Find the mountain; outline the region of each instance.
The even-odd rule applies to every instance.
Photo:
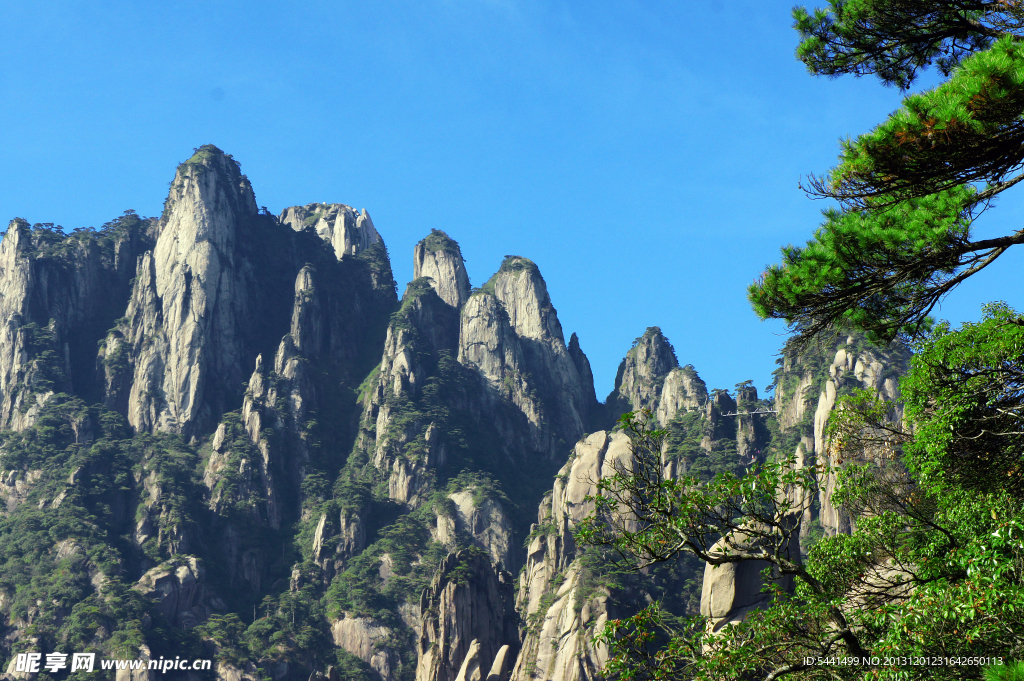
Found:
[[[644,410],[666,431],[665,475],[708,478],[780,455],[823,456],[823,428],[839,394],[853,385],[871,387],[892,398],[903,359],[848,338],[821,357],[784,350],[772,400],[761,399],[748,380],[729,390],[708,389],[692,365],[682,365],[660,329],[651,326],[628,349],[606,402],[596,400],[592,370],[576,333],[566,337],[538,266],[526,257],[508,255],[483,285],[472,288],[458,242],[436,229],[413,247],[414,275],[399,299],[385,242],[366,211],[338,203],[307,203],[273,214],[258,208],[253,188],[233,157],[208,144],[177,167],[161,217],[144,219],[130,211],[100,228],[72,232],[15,218],[0,244],[0,594],[0,651],[8,679],[42,678],[15,665],[17,652],[96,652],[102,657],[213,659],[211,671],[170,670],[169,678],[463,681],[600,678],[607,651],[592,639],[608,619],[630,614],[654,598],[679,616],[703,611],[724,623],[757,606],[760,575],[720,579],[691,557],[634,574],[623,572],[607,552],[577,545],[573,530],[590,511],[596,482],[630,463],[629,439],[614,426],[622,412]],[[849,531],[850,521],[828,504],[827,491],[802,522],[802,547],[824,533]],[[121,671],[119,681],[156,679],[155,670]]]

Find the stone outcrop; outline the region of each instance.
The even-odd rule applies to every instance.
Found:
[[[703,409],[708,402],[708,391],[705,383],[698,375],[692,365],[672,368],[664,378],[655,414],[659,424],[666,425],[681,412]]]
[[[762,591],[764,584],[761,572],[771,566],[767,561],[750,560],[741,562],[716,565],[705,564],[700,606],[700,613],[709,619],[708,626],[711,632],[721,631],[723,627],[741,622],[753,611],[766,608],[772,599],[769,594]],[[751,550],[755,551],[767,541],[751,532],[740,531],[721,539],[711,548],[711,554]],[[795,562],[800,562],[800,549],[794,534],[794,541],[783,544],[782,557]],[[783,591],[792,591],[794,584],[793,575],[780,575],[776,569],[773,573],[772,582]],[[791,520],[794,529],[798,521],[794,516]]]
[[[171,625],[187,629],[194,627],[203,622],[210,616],[211,610],[207,602],[210,598],[205,586],[205,570],[194,556],[177,556],[175,560],[147,571],[143,576],[132,588],[156,603],[157,610]]]
[[[574,360],[565,344],[560,323],[538,268],[531,260],[516,256],[508,256],[498,271],[465,305],[462,312],[458,359],[460,363],[478,372],[492,393],[510,401],[525,415],[530,426],[529,447],[555,460],[582,434],[592,407],[577,368],[579,357]]]
[[[511,404],[524,415],[530,429],[530,448],[543,451],[547,444],[542,434],[543,406],[538,397],[534,376],[526,371],[527,362],[517,335],[509,322],[508,316],[501,302],[494,295],[478,294],[472,296],[462,310],[459,340],[458,361],[478,374],[492,397],[492,403],[502,399]]]
[[[665,379],[668,373],[679,366],[674,350],[658,327],[649,327],[641,337],[637,338],[618,368],[613,391],[606,400],[607,407],[610,411],[609,415],[614,421],[622,412],[647,408],[656,413]]]
[[[817,364],[817,348],[800,357],[783,351],[783,369],[776,382],[775,406],[783,432],[798,429],[801,437],[794,454],[796,467],[812,466],[818,461],[831,464],[825,440],[825,430],[840,391],[855,388],[871,389],[889,402],[898,398],[898,375],[905,365],[906,356],[902,351],[882,352],[850,336],[824,355],[824,362]],[[706,567],[701,598],[701,613],[710,618],[712,630],[741,621],[753,611],[768,606],[768,594],[762,593],[763,581],[759,573],[769,565],[762,560]],[[836,483],[835,475],[830,475],[821,483],[817,506],[803,489],[788,490],[789,501],[795,510],[791,519],[794,529],[799,523],[799,529],[787,550],[793,562],[800,561],[800,549],[811,542],[811,528],[817,524],[826,535],[852,532],[854,521],[844,509],[833,507],[831,499]],[[712,412],[734,407],[742,413],[736,419],[737,452],[741,462],[759,460],[759,417],[741,415],[757,401],[756,389],[748,386],[738,388],[735,402],[719,394],[709,406],[709,420],[721,425],[723,419]],[[757,542],[740,537],[734,539],[738,546],[756,546]],[[778,579],[783,589],[792,588],[791,579]],[[713,550],[721,550],[726,546],[723,538]],[[812,410],[816,390],[818,394],[816,408]]]
[[[472,488],[452,493],[448,498],[455,504],[455,517],[451,519],[453,532],[442,532],[446,535],[459,534],[469,538],[472,543],[485,551],[491,556],[491,560],[504,570],[511,572],[517,564],[514,549],[511,523],[503,506],[500,502],[489,497],[478,498],[478,492]],[[441,541],[447,545],[456,545],[456,541]],[[446,518],[438,517],[439,528]]]
[[[470,296],[470,285],[459,245],[444,232],[437,230],[432,230],[429,236],[417,244],[414,250],[414,280],[424,276],[431,281],[431,285],[443,301],[456,308],[460,308]]]
[[[814,453],[828,465],[836,465],[828,451],[825,435],[828,420],[835,407],[840,390],[852,388],[860,388],[872,390],[886,401],[895,402],[900,396],[898,378],[906,366],[906,355],[884,353],[867,347],[856,349],[854,337],[846,339],[846,347],[839,347],[828,369],[828,377],[824,382],[814,414]],[[820,523],[826,534],[849,533],[853,531],[853,520],[845,510],[832,505],[832,496],[838,480],[831,474],[823,483],[820,495]],[[902,419],[902,410],[897,408],[896,419]]]
[[[518,681],[541,679],[552,681],[580,681],[593,678],[607,659],[607,650],[590,642],[594,634],[608,619],[608,593],[603,590],[585,594],[581,566],[573,532],[580,522],[593,511],[593,504],[585,498],[595,493],[598,480],[630,465],[632,457],[628,438],[624,434],[599,431],[578,442],[571,460],[559,472],[550,495],[542,502],[527,551],[527,563],[521,576],[517,598],[517,608],[522,618],[529,623],[522,650],[516,662],[512,678]]]
[[[422,396],[422,391],[444,354],[450,359],[458,345],[458,313],[438,296],[430,281],[421,277],[410,283],[387,331],[381,363],[364,398],[361,441],[374,466],[388,475],[389,496],[397,501],[414,505],[422,500],[427,471],[446,462],[446,446],[440,431],[428,418],[402,418]]]
[[[338,258],[356,255],[376,244],[384,244],[366,210],[358,211],[347,205],[336,203],[312,203],[304,206],[293,206],[285,209],[279,216],[279,221],[297,231],[310,228],[325,241],[331,244]]]
[[[367,217],[338,204],[323,213],[321,237],[331,242],[342,261],[323,255],[322,240],[305,232],[295,232],[269,214],[257,211],[253,190],[235,160],[209,144],[178,167],[168,197],[155,246],[140,257],[126,315],[105,341],[106,404],[125,413],[136,431],[180,433],[188,439],[210,433],[230,404],[238,405],[242,385],[258,354],[266,354],[286,332],[295,348],[282,347],[277,354],[286,366],[296,355],[310,361],[324,356],[345,380],[367,353],[366,341],[376,337],[395,295],[382,240]],[[301,213],[289,208],[292,223],[305,220]]]
[[[324,571],[327,580],[341,570],[346,562],[365,548],[366,540],[368,509],[352,509],[342,508],[336,517],[329,517],[327,513],[321,514],[314,532],[312,548],[312,558]],[[333,549],[327,549],[328,539],[333,539]]]
[[[246,332],[259,320],[262,310],[247,293],[257,288],[253,264],[241,256],[240,241],[253,238],[257,211],[253,190],[235,162],[216,147],[205,147],[177,169],[165,207],[163,226],[153,250],[142,256],[126,319],[114,335],[124,337],[134,368],[128,403],[128,420],[137,431],[181,433],[189,438],[225,410],[229,395],[227,386],[234,388],[243,380],[242,368],[247,362]]]
[[[825,437],[826,427],[840,394],[855,389],[870,389],[887,401],[894,402],[899,399],[898,377],[906,370],[910,353],[902,346],[883,349],[872,346],[859,336],[847,336],[828,348],[815,347],[807,348],[799,355],[785,348],[781,359],[782,369],[776,382],[775,404],[782,433],[797,431],[801,437],[795,452],[797,465],[814,465],[817,461],[832,465]],[[821,481],[817,512],[812,511],[810,499],[792,500],[806,507],[801,528],[801,543],[808,544],[808,534],[813,524],[818,524],[825,535],[852,532],[853,521],[843,509],[833,507],[831,499],[836,483],[834,476]],[[903,414],[897,409],[895,417],[901,419]]]
[[[415,681],[455,681],[462,674],[463,678],[480,677],[480,669],[490,669],[499,656],[509,657],[509,649],[518,648],[518,623],[514,613],[512,576],[491,563],[488,555],[474,548],[449,555],[439,567],[430,587],[423,592],[420,603],[421,635],[418,644],[418,663]],[[475,657],[477,663],[464,669],[464,662]]]
[[[369,618],[353,617],[346,617],[331,624],[331,632],[334,644],[366,662],[380,677],[384,681],[390,681],[396,678],[399,662],[394,652],[382,645],[392,634],[391,629]]]
[[[22,430],[33,424],[43,406],[54,393],[65,392],[96,398],[99,386],[94,372],[96,344],[122,312],[129,282],[135,273],[136,255],[148,244],[153,225],[128,211],[123,217],[106,225],[102,231],[78,230],[68,236],[48,224],[31,227],[24,219],[12,220],[0,244],[0,429]]]
[[[583,395],[584,423],[587,431],[598,429],[604,416],[602,406],[596,399],[593,374],[589,360],[580,347],[579,339],[576,333],[572,333],[567,349],[578,374]]]
[[[32,469],[26,471],[12,470],[4,472],[0,479],[0,499],[4,504],[5,515],[11,513],[28,500],[28,496],[43,474],[41,469]]]
[[[658,327],[649,327],[641,337],[637,338],[618,368],[613,390],[607,398],[604,406],[606,423],[613,424],[623,412],[649,409],[662,427],[667,426],[678,414],[693,410],[706,410],[709,395],[706,385],[692,365],[680,367],[673,348]]]
[[[741,464],[746,465],[753,464],[764,460],[762,448],[769,438],[765,426],[765,417],[752,413],[757,410],[758,394],[755,387],[749,385],[744,387],[737,388],[735,400],[737,413],[736,420],[736,439],[737,455]]]

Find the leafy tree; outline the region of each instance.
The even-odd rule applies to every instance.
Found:
[[[771,265],[749,289],[750,300],[761,318],[781,318],[793,324],[802,340],[848,324],[867,330],[874,341],[919,333],[933,307],[963,280],[988,266],[1013,245],[1024,243],[1024,229],[998,238],[974,240],[971,234],[972,223],[997,196],[1024,179],[1024,92],[1024,5],[1018,1],[954,0],[831,0],[829,9],[794,9],[795,26],[802,38],[797,54],[813,75],[876,75],[886,84],[907,89],[923,69],[933,66],[950,79],[932,90],[908,96],[901,107],[873,131],[843,143],[839,164],[824,177],[811,177],[809,193],[839,201],[839,207],[826,210],[824,223],[805,247],[785,246],[781,265]]]
[[[874,342],[918,338],[909,374],[901,382],[905,409],[902,422],[895,407],[864,391],[841,399],[828,433],[834,469],[792,470],[789,462],[774,461],[741,475],[722,474],[703,484],[699,479],[662,480],[660,433],[632,421],[636,465],[605,481],[581,540],[612,545],[637,568],[689,551],[712,564],[763,560],[771,605],[713,636],[699,617],[681,626],[666,619],[656,603],[630,619],[611,621],[603,635],[613,651],[610,670],[624,679],[715,678],[981,678],[980,667],[893,664],[868,667],[812,664],[807,658],[836,656],[1018,658],[1024,650],[1024,531],[1021,362],[1024,319],[1002,304],[987,307],[983,321],[954,331],[945,323],[931,330],[930,311],[957,285],[1024,240],[1024,230],[993,239],[973,239],[972,224],[997,197],[1024,178],[1024,107],[1024,3],[1013,0],[831,0],[828,9],[794,9],[795,26],[802,39],[796,55],[817,75],[873,75],[906,91],[923,70],[935,66],[948,80],[932,90],[906,97],[901,108],[873,131],[843,143],[838,165],[823,177],[810,177],[809,194],[838,201],[805,247],[785,246],[781,264],[771,265],[749,289],[749,298],[760,317],[786,319],[796,333],[797,345],[849,327],[863,329]],[[820,539],[803,564],[784,555],[796,531],[790,518],[802,509],[791,501],[815,497],[817,482],[833,475],[839,480],[833,501],[846,507],[855,522],[853,533]],[[991,667],[986,677],[1014,677],[1012,668]],[[782,588],[785,574],[795,578],[792,590]]]
[[[893,406],[865,391],[847,398],[830,434],[837,458],[866,462],[836,470],[793,469],[791,461],[770,462],[739,477],[725,472],[706,484],[693,477],[664,480],[661,456],[664,433],[651,430],[646,419],[629,413],[622,422],[633,443],[634,465],[600,482],[593,515],[580,527],[580,541],[613,547],[636,570],[690,553],[713,565],[762,560],[770,605],[739,624],[711,634],[706,619],[699,616],[680,621],[667,615],[657,602],[630,618],[610,621],[600,637],[613,651],[607,671],[621,679],[774,679],[789,676],[812,679],[955,679],[980,677],[980,666],[918,666],[912,660],[946,658],[1014,660],[1024,651],[1024,503],[1004,486],[978,492],[941,476],[925,487],[917,484],[908,469],[919,470],[935,449],[915,431],[903,430],[889,422]],[[796,519],[829,473],[839,477],[835,498],[857,520],[853,534],[828,537],[816,543],[803,564],[793,546],[799,529]],[[817,658],[857,658],[857,665],[821,664]],[[919,362],[914,368],[927,378],[928,366]],[[877,656],[880,665],[861,662]],[[793,578],[793,588],[786,589],[786,576]]]

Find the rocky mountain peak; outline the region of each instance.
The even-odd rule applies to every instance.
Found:
[[[666,425],[681,411],[701,409],[708,400],[708,391],[705,383],[699,376],[693,366],[689,365],[672,369],[665,378],[656,412],[658,420],[662,425]],[[756,401],[756,389],[754,393]]]
[[[539,270],[531,260],[517,256],[506,256],[499,269],[483,287],[474,291],[462,310],[458,362],[478,372],[496,393],[508,397],[530,422],[532,448],[553,457],[559,448],[579,437],[593,408],[577,367],[586,358],[571,356],[565,344],[560,323]]]
[[[4,267],[4,270],[0,270],[0,274],[5,273],[9,262],[19,251],[23,251],[31,242],[31,236],[29,223],[22,218],[15,218],[9,222],[6,232],[0,245],[0,267]]]
[[[241,173],[239,163],[211,143],[198,148],[190,158],[178,166],[165,206],[164,215],[165,220],[169,219],[178,204],[207,206],[215,212],[229,211],[236,215],[255,215],[257,211],[254,192],[247,177]],[[215,228],[222,225],[216,220],[207,221],[198,215],[199,237],[217,241],[231,235],[221,233]]]
[[[149,223],[140,219],[132,210],[98,230],[89,227],[68,233],[50,223],[32,225],[20,218],[12,220],[0,246],[0,426],[20,430],[31,425],[39,411],[53,393],[76,391],[93,399],[98,397],[99,387],[95,372],[96,344],[121,313],[139,248],[146,239],[142,235]]]
[[[315,294],[316,271],[310,266],[306,265],[300,270],[295,283],[295,297],[290,332],[297,351],[306,357],[315,358],[319,356],[323,342],[323,316],[319,299]]]
[[[617,373],[614,389],[606,401],[616,413],[611,415],[616,419],[620,413],[647,408],[656,409],[664,381],[668,373],[679,366],[674,350],[659,327],[649,327],[641,337],[637,338],[620,365]]]
[[[587,421],[588,430],[595,425],[596,420],[600,418],[599,412],[600,406],[597,402],[592,369],[588,359],[582,350],[576,333],[572,333],[570,339],[568,347],[568,353],[576,368],[579,377],[585,403],[589,405]]]
[[[161,231],[151,255],[145,255],[139,269],[148,275],[136,277],[132,303],[148,301],[145,305],[130,305],[124,331],[135,351],[135,369],[128,419],[137,430],[175,432],[192,435],[197,421],[207,421],[225,399],[207,380],[213,375],[218,386],[237,386],[243,379],[245,329],[256,323],[258,305],[245,293],[256,288],[254,267],[239,254],[247,242],[244,235],[256,229],[257,210],[252,189],[235,160],[213,145],[205,145],[177,169],[165,208]]]
[[[527,258],[511,255],[505,257],[498,271],[481,290],[494,294],[503,305],[508,315],[510,324],[518,336],[535,339],[555,338],[564,346],[564,336],[554,308],[551,303],[545,282],[536,264]]]
[[[279,216],[279,221],[298,232],[310,227],[325,241],[331,244],[338,258],[357,255],[375,244],[383,242],[366,210],[358,211],[352,207],[341,203],[311,203],[303,206],[293,206],[285,209]]]
[[[414,279],[428,277],[441,299],[453,307],[460,308],[470,295],[470,284],[459,245],[443,231],[433,229],[425,239],[416,244],[414,252]]]

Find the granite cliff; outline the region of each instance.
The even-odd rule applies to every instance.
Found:
[[[596,400],[593,372],[576,333],[567,340],[540,270],[529,258],[508,255],[485,283],[472,288],[458,242],[436,229],[412,247],[414,277],[398,298],[385,243],[367,212],[339,203],[306,203],[273,214],[258,207],[253,187],[231,156],[208,144],[177,167],[161,216],[143,219],[130,210],[102,228],[66,231],[14,219],[0,244],[0,651],[9,678],[34,678],[11,667],[16,652],[90,650],[112,657],[211,657],[214,677],[227,680],[487,681],[598,679],[608,651],[591,641],[603,623],[659,598],[677,615],[705,611],[719,622],[734,621],[758,603],[759,575],[708,575],[694,558],[624,576],[608,553],[576,544],[574,530],[590,510],[596,482],[630,462],[629,440],[614,425],[624,411],[645,410],[667,431],[663,474],[704,479],[794,450],[805,462],[823,454],[823,431],[837,395],[856,384],[894,398],[901,359],[849,338],[821,359],[786,353],[770,401],[748,383],[710,391],[692,365],[682,365],[660,329],[651,326],[628,349],[606,402]],[[823,532],[848,532],[851,521],[830,505],[830,480],[801,520],[801,549]],[[152,678],[147,670],[120,677]]]

